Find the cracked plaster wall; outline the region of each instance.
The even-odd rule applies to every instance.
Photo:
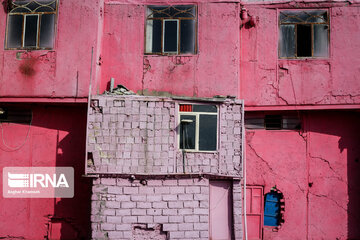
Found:
[[[360,210],[358,203],[360,198],[359,177],[360,165],[359,161],[360,153],[359,147],[360,143],[359,132],[360,113],[356,112],[345,111],[325,112],[318,111],[307,113],[303,116],[303,132],[291,131],[247,130],[247,184],[252,185],[259,185],[264,186],[264,193],[269,192],[274,185],[284,194],[285,202],[285,212],[284,216],[285,222],[277,232],[273,232],[270,228],[264,228],[264,239],[313,239],[358,239],[360,235],[358,227]]]
[[[215,95],[238,95],[239,63],[239,3],[234,3],[193,1],[198,7],[198,31],[197,35],[198,49],[197,54],[180,56],[166,56],[144,55],[144,24],[146,3],[134,1],[130,4],[119,0],[117,1],[105,2],[104,26],[101,70],[102,76],[101,92],[105,89],[111,77],[115,77],[115,83],[124,85],[136,92],[154,95],[179,95],[205,97],[211,97]],[[175,4],[167,2],[159,3],[159,5]],[[182,4],[180,0],[177,4]]]
[[[350,5],[343,3],[334,4],[326,3],[317,4],[304,2],[295,4],[291,3],[265,5],[245,5],[251,15],[258,18],[256,28],[241,28],[241,54],[240,95],[248,106],[288,105],[360,104],[360,81],[358,81],[360,60],[359,56],[360,46],[358,39],[360,38],[360,28],[356,23],[360,21],[360,8],[358,4]],[[330,22],[330,33],[329,58],[323,59],[284,60],[278,59],[277,39],[278,27],[277,10],[286,9],[307,8],[329,8]]]
[[[34,51],[26,50],[4,50],[3,45],[0,49],[0,97],[51,97],[55,98],[60,97],[88,97],[91,62],[91,51],[92,47],[96,48],[96,34],[99,18],[100,10],[99,1],[77,1],[73,2],[67,1],[59,1],[58,13],[54,37],[55,41],[53,50],[38,50]],[[6,14],[1,6],[0,23],[0,39],[4,44],[5,39],[6,25]],[[94,49],[94,60],[96,54]]]

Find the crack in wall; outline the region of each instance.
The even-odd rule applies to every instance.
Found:
[[[279,182],[284,181],[285,181],[292,184],[297,186],[299,190],[303,193],[305,193],[305,189],[301,187],[299,183],[295,180],[293,180],[287,179],[287,177],[277,174],[267,161],[258,154],[255,149],[250,143],[252,138],[255,134],[254,132],[248,132],[247,134],[248,138],[247,141],[247,145],[251,151],[255,154],[255,156],[263,162],[267,166],[270,171],[271,174],[275,176],[279,179]],[[268,182],[263,175],[262,173],[261,175],[260,175],[263,181],[263,185],[266,185],[266,182]]]
[[[325,198],[331,201],[336,205],[347,213],[348,210],[346,210],[348,209],[344,207],[339,204],[338,202],[331,198],[327,195],[320,194],[316,194],[310,191],[309,190],[309,194],[310,194],[317,197],[321,198]]]
[[[259,155],[249,141],[247,144],[251,150],[256,156],[259,159],[267,166],[270,171],[276,175],[274,172],[273,168],[272,168],[268,162]]]
[[[328,92],[330,93],[326,95],[321,98],[321,100],[315,102],[315,104],[319,104],[325,101],[330,101],[331,99],[335,99],[337,101],[343,100],[344,101],[347,103],[347,100],[351,100],[353,102],[357,99],[353,99],[359,97],[360,97],[360,94],[333,94],[332,92]]]
[[[335,171],[328,160],[318,156],[312,156],[310,152],[309,155],[309,157],[313,159],[317,159],[322,161],[326,163],[331,170],[331,171],[337,176],[333,178],[335,178],[342,182],[346,183],[346,184],[348,183],[344,180],[343,179],[340,174]],[[330,178],[332,177],[327,177]]]
[[[290,105],[288,101],[284,98],[281,96],[280,97],[279,91],[279,87],[277,87],[273,84],[275,83],[270,83],[272,84],[268,84],[275,90],[276,96],[277,98],[283,101],[286,105]]]

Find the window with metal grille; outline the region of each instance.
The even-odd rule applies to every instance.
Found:
[[[301,121],[299,116],[294,114],[283,115],[279,114],[259,114],[253,115],[249,114],[245,116],[245,127],[248,129],[255,129],[278,130],[300,130],[301,128]]]
[[[165,55],[174,54],[196,54],[197,11],[197,7],[194,5],[185,5],[163,6],[154,6],[152,5],[147,7],[146,30],[146,39],[145,54],[152,54]]]
[[[329,19],[327,10],[285,10],[280,12],[279,19],[279,58],[295,58],[310,57],[314,58],[319,57],[328,57],[329,35]]]
[[[180,104],[179,107],[179,120],[180,124],[179,129],[179,148],[184,150],[205,151],[217,151],[217,125],[218,109],[216,105],[208,105],[186,104]]]
[[[57,9],[57,0],[14,0],[10,6],[7,18],[7,27],[5,43],[5,49],[31,49],[35,50],[42,49],[52,49],[54,45],[55,26]]]

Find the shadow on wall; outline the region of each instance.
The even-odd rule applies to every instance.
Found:
[[[360,230],[359,226],[360,222],[360,157],[360,111],[336,111],[323,114],[319,112],[310,115],[311,123],[307,130],[311,132],[337,136],[340,137],[338,144],[341,156],[346,154],[347,162],[347,184],[348,188],[347,221],[347,239],[360,239]],[[329,159],[325,159],[332,171],[340,171],[342,170],[337,168],[337,163]],[[339,177],[341,181],[346,181],[346,179],[341,179],[341,175]],[[334,189],[334,191],[340,190],[342,189]],[[336,185],[331,187],[336,188]],[[325,149],[326,151],[331,149]]]
[[[20,205],[24,205],[25,212],[16,212],[18,217],[11,224],[19,225],[23,220],[26,225],[21,228],[12,228],[8,227],[9,223],[0,230],[15,236],[23,236],[27,239],[90,239],[91,227],[90,223],[91,203],[91,183],[90,179],[82,177],[84,170],[86,135],[86,104],[76,106],[68,104],[57,105],[13,104],[3,104],[0,106],[8,108],[32,109],[32,120],[28,138],[23,136],[22,132],[28,129],[29,120],[25,123],[14,123],[4,124],[6,136],[10,146],[14,146],[16,142],[20,142],[26,139],[23,146],[15,151],[5,151],[1,144],[0,154],[0,158],[17,160],[17,166],[31,166],[38,167],[43,166],[70,167],[74,167],[74,181],[75,189],[73,198],[35,199],[15,199],[16,203],[10,199],[0,199],[4,203],[11,207],[16,207]],[[1,221],[6,221],[6,214],[1,213]],[[3,161],[2,166],[12,164]],[[46,228],[43,227],[45,222]]]
[[[85,156],[86,132],[86,109],[84,106],[80,108],[76,107],[62,108],[63,113],[54,113],[57,114],[61,114],[63,120],[60,128],[69,133],[66,136],[62,137],[59,131],[57,135],[56,164],[57,167],[61,167],[70,166],[74,167],[74,180],[75,186],[73,198],[63,198],[58,201],[55,200],[55,205],[53,219],[50,224],[59,226],[52,231],[53,236],[48,239],[90,239],[91,226],[90,225],[91,201],[91,179],[82,177],[85,170],[85,166],[84,162]]]

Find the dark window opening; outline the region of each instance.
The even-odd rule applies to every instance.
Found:
[[[196,125],[196,116],[187,115],[183,115],[181,116],[180,117],[180,148],[183,149],[195,149],[195,145]]]
[[[201,114],[200,116],[199,131],[199,150],[203,151],[207,150],[214,151],[216,150],[217,138],[217,116],[215,115],[207,115]]]
[[[217,121],[217,106],[213,105],[183,104],[179,106],[180,114],[179,139],[179,145],[180,149],[192,150],[197,151],[216,151],[217,147],[217,134],[218,130]]]
[[[297,27],[297,56],[302,57],[312,56],[311,42],[312,38],[311,29],[311,25],[303,24],[299,24]]]
[[[265,118],[265,129],[270,130],[278,130],[282,129],[282,116],[280,115],[266,115]]]
[[[54,44],[55,20],[57,9],[57,1],[43,0],[22,0],[24,1],[14,0],[7,17],[7,29],[5,43],[5,49],[52,49]]]
[[[279,58],[285,58],[310,57],[328,57],[329,33],[329,25],[328,12],[325,10],[287,10],[285,11],[281,11],[279,19],[280,23],[279,36]]]
[[[163,33],[164,41],[164,47],[163,45],[164,52],[173,52],[177,53],[178,49],[178,21],[176,20],[165,20],[164,23],[164,35]]]
[[[29,124],[32,120],[32,111],[28,109],[24,109],[8,107],[0,107],[0,123],[16,123]]]
[[[197,9],[195,5],[176,5],[172,6],[148,6],[147,9],[145,49],[145,53],[150,54],[157,54],[161,55],[174,54],[192,54],[196,53],[196,33]]]

